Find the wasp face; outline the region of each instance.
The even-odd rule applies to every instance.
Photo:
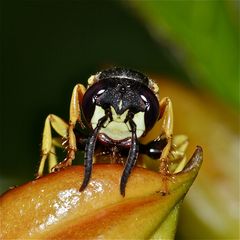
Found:
[[[84,96],[82,107],[83,108],[83,112],[87,120],[91,125],[93,129],[95,129],[100,119],[106,116],[106,120],[99,131],[98,136],[99,140],[105,143],[115,143],[117,142],[124,145],[131,145],[132,129],[130,122],[131,120],[136,127],[136,136],[139,138],[152,128],[152,127],[158,118],[159,114],[159,104],[154,92],[149,88],[149,81],[147,77],[135,71],[118,68],[113,68],[115,69],[106,70],[95,76],[95,82],[89,87]]]

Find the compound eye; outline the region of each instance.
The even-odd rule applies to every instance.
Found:
[[[85,118],[88,123],[90,123],[92,117],[94,112],[96,103],[96,99],[100,96],[105,92],[106,88],[105,84],[101,81],[100,81],[90,86],[92,87],[88,88],[83,97],[82,106],[82,110]]]
[[[141,98],[145,104],[146,108],[145,109],[145,123],[146,131],[149,131],[154,125],[157,120],[158,120],[160,111],[159,107],[159,103],[157,98],[153,92],[148,88],[147,87],[141,90]]]

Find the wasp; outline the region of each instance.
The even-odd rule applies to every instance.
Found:
[[[160,101],[158,95],[159,89],[157,84],[152,80],[138,71],[116,67],[101,71],[89,77],[87,89],[82,84],[78,84],[74,87],[70,104],[70,116],[68,124],[56,115],[51,114],[46,118],[43,133],[42,144],[41,151],[42,155],[37,175],[42,176],[46,159],[50,159],[50,167],[52,172],[71,165],[77,151],[84,150],[84,176],[80,191],[83,191],[87,186],[91,178],[95,148],[100,145],[110,149],[114,147],[128,152],[120,182],[120,193],[124,196],[127,182],[132,170],[136,164],[139,154],[146,154],[154,159],[158,159],[160,163],[160,171],[167,172],[166,160],[172,147],[173,121],[173,114],[171,101],[167,96]],[[54,148],[59,145],[52,136],[51,129],[52,127],[62,138],[67,140],[67,156],[63,161],[55,165],[54,161],[51,162],[51,156],[54,152]],[[153,127],[160,118],[162,121],[162,129],[161,136],[154,140],[146,144],[142,144],[140,141]],[[78,130],[80,125],[80,129],[89,128],[88,134],[83,134]]]

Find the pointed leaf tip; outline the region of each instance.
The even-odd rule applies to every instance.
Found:
[[[202,147],[198,146],[197,147],[197,148],[191,158],[188,163],[184,168],[182,171],[182,174],[184,171],[184,173],[192,171],[194,169],[199,170],[200,167],[202,163],[203,159],[203,152]]]

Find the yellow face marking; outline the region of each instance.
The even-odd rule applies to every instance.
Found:
[[[113,120],[110,123],[110,119],[105,123],[103,128],[98,132],[106,135],[110,138],[117,141],[122,140],[127,138],[131,138],[132,135],[130,127],[128,122],[126,123],[124,122],[127,116],[129,110],[127,109],[124,113],[120,115],[116,113],[115,109],[111,106],[110,109],[111,109],[112,117]],[[140,138],[144,132],[145,131],[144,112],[139,112],[134,115],[133,121],[135,122],[137,128],[136,131],[137,137]],[[105,115],[105,111],[100,106],[96,106],[95,109],[94,114],[91,120],[92,125],[93,129],[97,126],[98,120]]]
[[[110,108],[111,110],[113,121],[124,123],[125,120],[127,116],[129,110],[127,109],[123,114],[119,115],[116,113],[115,109],[111,106]]]

